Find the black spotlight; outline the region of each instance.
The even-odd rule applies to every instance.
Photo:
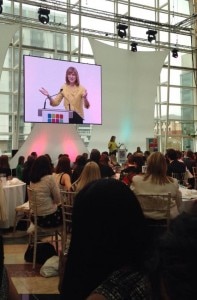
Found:
[[[128,27],[128,26],[124,24],[121,24],[117,25],[118,32],[118,36],[122,38],[126,37],[126,30]]]
[[[136,52],[137,52],[137,47],[138,43],[134,42],[132,42],[131,45],[131,51]]]
[[[156,37],[157,31],[153,30],[149,30],[145,33],[148,34],[148,40],[150,43],[154,40],[156,40]]]
[[[173,50],[172,48],[172,57],[177,58],[178,56],[178,49],[174,48]]]
[[[49,18],[50,10],[48,9],[43,8],[39,8],[38,12],[39,16],[38,18],[40,22],[44,24],[48,24],[49,22]]]
[[[3,11],[3,6],[2,8],[3,2],[3,0],[0,0],[0,15]]]

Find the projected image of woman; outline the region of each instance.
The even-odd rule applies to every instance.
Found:
[[[81,124],[82,122],[83,124],[84,114],[84,106],[87,110],[90,106],[90,104],[87,98],[87,90],[81,85],[80,84],[79,75],[77,69],[73,67],[69,67],[66,71],[65,80],[65,84],[61,87],[60,91],[56,97],[54,99],[53,97],[49,95],[49,93],[46,89],[42,87],[39,91],[49,99],[51,107],[52,106],[58,106],[61,102],[64,97],[64,106],[66,110],[69,110],[74,111],[79,115],[79,119],[81,119]]]

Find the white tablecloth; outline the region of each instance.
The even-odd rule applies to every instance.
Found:
[[[8,228],[13,226],[14,225],[15,213],[15,207],[24,203],[26,190],[26,184],[23,182],[18,180],[18,182],[14,181],[8,181],[7,184],[3,186],[4,193],[5,197],[6,209],[8,219],[5,221],[4,222],[0,221],[0,228]]]
[[[197,202],[197,190],[184,188],[185,187],[179,187],[180,192],[181,190],[182,196],[182,204],[180,208],[180,212],[186,211],[184,212],[186,212],[190,210],[194,203],[194,201]]]

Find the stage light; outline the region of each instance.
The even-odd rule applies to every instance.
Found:
[[[148,34],[148,40],[150,43],[154,40],[156,40],[156,37],[157,31],[153,30],[149,30],[145,33]]]
[[[49,22],[49,18],[50,10],[48,9],[43,8],[39,8],[38,13],[39,14],[38,18],[40,22],[44,24],[48,24]]]
[[[2,14],[3,10],[2,4],[3,6],[3,0],[0,0],[0,14]]]
[[[134,42],[132,42],[131,45],[131,51],[136,52],[137,52],[137,47],[138,43]]]
[[[177,58],[178,56],[178,49],[174,48],[173,50],[172,48],[172,57]]]
[[[117,26],[118,32],[118,36],[122,38],[125,37],[126,37],[126,30],[128,27],[128,26],[124,24],[120,24],[118,25]]]

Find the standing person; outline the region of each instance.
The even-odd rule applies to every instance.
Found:
[[[16,177],[21,180],[23,179],[23,173],[24,167],[25,157],[23,156],[19,156],[18,161],[18,163],[16,169]]]
[[[147,253],[149,240],[147,240],[145,220],[140,205],[134,194],[125,184],[118,180],[114,179],[99,179],[88,184],[76,195],[73,209],[72,222],[72,232],[67,261],[65,267],[62,283],[60,287],[60,299],[79,300],[84,300],[91,294],[90,299],[94,299],[94,297],[101,296],[99,299],[109,299],[146,300],[151,299],[150,295],[151,291],[149,277],[149,270],[146,269]]]
[[[109,143],[108,142],[109,155],[114,155],[112,154],[116,155],[117,152],[119,147],[116,142],[116,136],[111,136]]]
[[[64,106],[66,110],[69,110],[74,111],[79,115],[79,119],[77,123],[83,123],[84,117],[84,112],[83,108],[84,106],[87,110],[90,106],[90,104],[87,98],[87,90],[81,85],[80,84],[79,75],[77,69],[73,67],[69,67],[66,72],[65,81],[66,81],[61,88],[59,93],[58,94],[54,99],[50,96],[48,91],[44,88],[42,87],[39,91],[49,99],[51,107],[52,106],[58,106],[61,102],[64,97]]]

